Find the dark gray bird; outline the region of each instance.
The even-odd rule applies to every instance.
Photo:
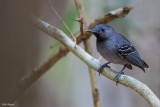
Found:
[[[91,32],[96,36],[97,40],[96,42],[97,50],[101,55],[104,59],[108,60],[109,62],[106,63],[101,66],[98,71],[99,73],[100,74],[104,68],[105,67],[109,67],[108,64],[111,63],[120,64],[124,65],[123,69],[118,73],[114,79],[116,79],[116,84],[118,83],[120,75],[123,74],[123,70],[127,67],[127,68],[132,69],[132,65],[134,65],[138,67],[144,71],[145,73],[145,69],[143,68],[149,68],[149,67],[145,61],[141,58],[139,54],[131,43],[122,35],[114,31],[114,29],[110,26],[106,24],[98,24],[100,25],[96,25],[92,30],[86,30],[87,32]]]

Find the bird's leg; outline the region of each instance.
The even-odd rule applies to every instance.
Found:
[[[114,77],[114,80],[116,80],[116,85],[118,85],[120,75],[125,73],[122,71],[126,68],[127,64],[125,64],[121,71]]]
[[[108,62],[100,66],[99,70],[98,68],[99,76],[102,71],[103,71],[104,67],[109,67],[109,68],[111,67],[107,64],[110,64],[112,62]]]

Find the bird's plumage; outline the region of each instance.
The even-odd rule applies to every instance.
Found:
[[[88,30],[88,31],[93,33],[96,36],[97,40],[97,44],[96,42],[97,48],[97,50],[102,56],[104,58],[110,62],[118,64],[126,65],[127,64],[126,68],[132,69],[132,65],[134,65],[140,68],[144,71],[146,70],[143,68],[147,68],[149,67],[145,61],[141,58],[139,54],[131,43],[122,35],[114,31],[114,30],[111,26],[104,24],[98,24],[100,25],[96,25],[92,30]]]
[[[148,66],[143,60],[133,46],[134,45],[129,45],[125,43],[121,43],[117,45],[117,53],[124,59],[130,63],[134,65],[139,67],[140,68],[144,71],[146,70],[143,68],[148,68]]]

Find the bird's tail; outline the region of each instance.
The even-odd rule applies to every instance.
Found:
[[[142,66],[140,67],[145,73],[145,68],[149,68],[148,64],[142,59],[141,60]]]
[[[139,67],[140,68],[145,72],[145,69],[143,68],[149,68],[149,67],[146,62],[142,59],[140,57],[137,52],[137,54],[135,53],[131,53],[133,54],[129,54],[126,59],[127,59],[127,61],[134,65]]]
[[[143,64],[144,68],[149,68],[148,64],[144,61],[143,60]]]

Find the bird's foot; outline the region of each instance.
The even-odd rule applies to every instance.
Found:
[[[119,77],[122,75],[120,74],[125,74],[123,73],[125,72],[121,71],[114,77],[114,80],[116,80],[116,84],[118,87]]]
[[[116,84],[118,87],[119,77],[122,75],[120,74],[124,74],[123,70],[126,68],[127,64],[125,64],[121,71],[114,77],[114,80],[116,80]]]
[[[108,64],[112,62],[108,62],[100,66],[99,70],[98,68],[99,76],[102,71],[103,71],[104,67],[106,67],[110,68],[110,66]]]

